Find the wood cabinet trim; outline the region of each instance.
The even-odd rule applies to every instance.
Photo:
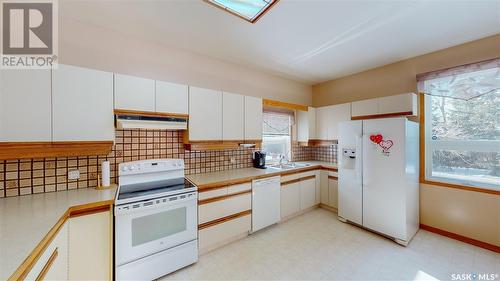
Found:
[[[295,110],[308,111],[308,106],[290,103],[283,102],[274,100],[267,99],[263,99],[262,102],[263,102],[263,106],[274,107],[283,108],[291,110]]]
[[[235,149],[239,148],[241,144],[253,144],[257,149],[261,147],[262,140],[234,140],[230,141],[214,140],[202,140],[190,141],[188,137],[184,139],[184,147],[186,150],[195,151],[221,150]]]
[[[444,236],[463,242],[492,251],[498,253],[500,253],[500,247],[495,245],[484,242],[471,238],[454,233],[443,230],[430,226],[424,224],[420,224],[420,228],[424,230],[438,234]]]
[[[306,142],[299,142],[298,145],[300,146],[317,147],[326,146],[330,146],[338,143],[338,141],[336,140],[325,140],[315,139],[311,139]]]
[[[58,256],[58,248],[57,246],[49,258],[47,262],[44,266],[39,274],[36,278],[35,280],[37,281],[41,281],[44,280],[46,275],[51,268]]]
[[[190,115],[186,114],[175,113],[157,112],[145,111],[131,110],[119,109],[115,109],[114,112],[115,115],[121,115],[138,116],[159,117],[164,117],[183,118],[188,119]]]
[[[198,230],[201,230],[210,227],[220,224],[236,219],[249,215],[251,215],[252,211],[253,210],[248,210],[236,214],[224,217],[208,222],[201,224],[198,226]]]
[[[311,179],[315,179],[317,177],[315,175],[311,175],[309,176],[308,176],[300,178],[301,181],[303,181]]]
[[[328,179],[337,180],[339,179],[337,178],[339,177],[335,176],[328,175]]]
[[[287,181],[281,183],[281,187],[285,187],[285,186],[300,182],[302,180],[299,178],[297,179],[295,179]]]
[[[65,157],[77,156],[100,155],[108,155],[112,149],[113,141],[65,141],[61,142],[0,142],[0,160],[22,159],[33,158],[42,158]]]
[[[305,167],[287,171],[278,171],[271,173],[263,175],[243,177],[242,178],[234,179],[223,181],[197,185],[198,187],[198,192],[208,191],[220,188],[229,187],[227,186],[251,182],[257,179],[261,179],[276,176],[284,176],[303,173],[304,172],[318,170],[325,170],[335,172],[339,170],[333,167],[323,166],[319,164],[313,164],[313,165]]]
[[[66,210],[66,211],[59,219],[56,223],[42,239],[23,262],[9,278],[8,280],[24,280],[28,274],[57,235],[62,227],[73,214],[80,212],[79,215],[81,215],[84,210],[94,210],[99,209],[101,213],[103,211],[101,207],[105,206],[109,210],[111,209],[113,204],[114,204],[114,200],[106,200],[82,205],[72,206]],[[91,214],[94,212],[87,212],[84,214]]]
[[[410,111],[405,111],[407,112],[398,112],[394,113],[378,114],[371,115],[357,116],[353,116],[352,115],[351,120],[364,120],[371,119],[388,118],[395,117],[412,116],[415,114],[414,113]]]
[[[247,194],[249,194],[252,192],[251,189],[249,190],[247,190],[239,192],[221,196],[219,196],[198,201],[198,205],[203,205],[219,201],[225,200],[232,197],[235,197]]]

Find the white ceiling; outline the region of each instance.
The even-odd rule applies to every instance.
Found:
[[[60,14],[65,17],[112,29],[140,39],[154,41],[169,47],[182,49],[243,65],[302,82],[313,84],[365,70],[495,34],[500,33],[500,1],[481,1],[477,0],[463,1],[386,1],[282,0],[254,25],[211,6],[201,0],[134,0],[108,0],[104,1],[76,0],[71,1],[60,1]]]

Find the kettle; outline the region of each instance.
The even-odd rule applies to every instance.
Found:
[[[256,168],[262,169],[266,169],[265,162],[265,160],[266,154],[260,151],[255,151],[253,155],[253,166]]]

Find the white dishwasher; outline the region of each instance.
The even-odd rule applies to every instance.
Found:
[[[254,232],[279,222],[281,217],[280,214],[280,186],[281,188],[280,180],[280,176],[273,177],[262,179],[252,181],[252,232]]]

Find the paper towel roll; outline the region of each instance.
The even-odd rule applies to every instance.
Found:
[[[107,187],[110,186],[110,163],[109,161],[106,161],[102,162],[101,170],[102,174],[101,177],[102,181],[101,183],[103,187]]]

